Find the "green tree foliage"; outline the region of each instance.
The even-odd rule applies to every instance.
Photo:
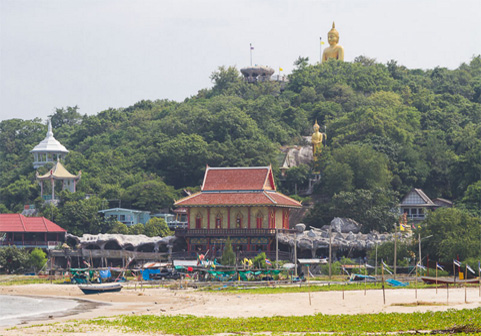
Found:
[[[9,246],[5,247],[0,247],[0,271],[5,272],[9,274],[14,273],[19,273],[28,268],[29,264],[29,256],[28,251],[24,249],[20,249],[14,246]]]
[[[61,194],[61,198],[58,209],[58,214],[52,218],[53,221],[74,235],[81,235],[86,232],[93,234],[104,233],[108,232],[113,222],[108,220],[104,220],[99,214],[98,211],[102,209],[102,200],[95,196],[85,198],[85,194],[79,192],[77,193],[71,193],[64,191]],[[42,214],[49,219],[49,212],[55,210],[54,207],[50,206],[43,209]]]
[[[252,261],[254,269],[255,268],[259,269],[263,269],[267,268],[266,260],[267,256],[266,256],[265,252],[260,252]]]
[[[173,233],[169,228],[166,223],[164,219],[155,217],[153,217],[145,224],[144,233],[144,234],[150,237],[155,237],[157,236],[164,237],[173,235]]]
[[[337,206],[342,207],[333,196],[362,189],[374,193],[377,188],[405,193],[414,187],[423,189],[431,198],[442,197],[451,199],[476,215],[479,209],[474,200],[476,193],[472,186],[480,179],[481,155],[481,56],[476,56],[456,69],[409,69],[393,60],[384,65],[366,56],[359,56],[352,62],[331,61],[312,65],[307,57],[299,57],[287,84],[271,81],[252,84],[245,82],[235,67],[220,67],[210,76],[214,86],[180,102],[161,100],[144,100],[125,108],[111,108],[93,115],[81,115],[78,107],[58,108],[51,116],[55,137],[71,151],[64,162],[66,169],[75,174],[82,169],[82,178],[77,187],[79,192],[95,196],[88,200],[63,196],[57,209],[42,208],[42,213],[77,234],[114,231],[113,224],[96,218],[96,211],[107,204],[147,210],[169,207],[185,188],[195,188],[201,184],[206,165],[238,167],[271,164],[277,170],[280,145],[302,145],[302,137],[312,134],[312,126],[316,118],[329,137],[321,159],[321,185],[316,188],[315,205],[308,218],[314,224],[329,223]],[[40,204],[39,190],[32,167],[33,156],[29,151],[45,137],[47,125],[39,119],[27,120],[11,119],[0,121],[0,212],[20,212],[24,204]],[[277,182],[285,192],[291,193],[296,183],[305,185],[307,174],[303,166],[291,171],[284,183]],[[389,224],[375,224],[379,229]]]
[[[41,269],[45,265],[47,261],[46,254],[43,250],[39,248],[35,248],[30,252],[29,257],[29,263],[31,267],[33,267],[35,272]]]
[[[463,260],[480,256],[481,244],[480,240],[481,228],[479,218],[471,215],[467,212],[460,209],[452,208],[442,208],[430,213],[425,222],[420,228],[421,237],[426,237],[432,235],[432,237],[423,241],[422,250],[424,254],[429,254],[431,259],[445,262],[449,262],[458,257]]]
[[[134,225],[133,225],[129,227],[129,234],[132,235],[138,235],[145,234],[145,227],[143,224],[139,223]]]
[[[406,266],[413,261],[416,255],[416,248],[415,243],[413,246],[413,242],[403,241],[397,241],[397,266]],[[394,242],[390,241],[378,245],[377,250],[378,265],[380,264],[382,259],[387,265],[394,265]],[[375,261],[376,257],[376,248],[374,247],[369,250],[368,255],[369,260]]]
[[[140,182],[131,186],[126,189],[126,196],[122,198],[126,200],[136,209],[142,209],[150,211],[156,211],[171,206],[176,195],[174,188],[165,184],[163,181],[155,180]]]
[[[391,174],[388,168],[388,160],[386,156],[365,145],[362,146],[350,144],[334,150],[331,158],[328,162],[324,174],[325,191],[331,195],[337,192],[358,189],[366,189],[371,190],[377,188],[388,188],[391,180]],[[331,163],[334,167],[328,167]]]
[[[120,222],[118,222],[116,221],[112,226],[112,227],[109,232],[109,233],[116,234],[129,234],[129,230],[128,226]]]
[[[225,244],[223,253],[221,259],[221,264],[224,265],[228,265],[232,266],[236,264],[236,257],[233,251],[233,250],[230,238],[228,237]]]

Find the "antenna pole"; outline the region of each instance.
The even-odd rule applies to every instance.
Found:
[[[251,42],[250,44],[250,65],[252,68],[252,52],[253,48]]]

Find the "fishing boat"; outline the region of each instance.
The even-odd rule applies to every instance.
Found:
[[[119,283],[102,283],[98,284],[82,284],[78,285],[79,289],[85,294],[97,294],[111,292],[117,292],[121,291],[122,287],[123,286]]]
[[[477,278],[470,279],[466,280],[456,280],[455,282],[453,278],[447,278],[445,277],[441,278],[429,277],[425,276],[420,278],[427,284],[466,284],[474,284],[479,283],[479,279]]]

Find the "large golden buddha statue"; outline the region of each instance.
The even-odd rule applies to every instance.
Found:
[[[339,60],[344,61],[344,50],[342,46],[338,45],[339,39],[339,33],[335,28],[335,24],[333,21],[332,28],[328,33],[328,42],[330,46],[325,49],[324,49],[322,57],[322,62],[326,62],[329,58],[333,58]]]
[[[311,139],[313,154],[313,159],[315,163],[318,161],[322,150],[322,144],[323,140],[327,140],[327,136],[326,134],[319,131],[320,127],[317,122],[317,119],[313,127],[314,128],[314,132]]]

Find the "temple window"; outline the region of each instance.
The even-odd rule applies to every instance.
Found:
[[[257,229],[261,229],[262,227],[263,221],[263,217],[261,213],[258,213],[256,217],[256,221]]]
[[[200,213],[199,212],[196,216],[195,221],[195,228],[197,229],[201,229],[202,219],[202,217]]]
[[[217,229],[221,229],[222,227],[222,218],[221,214],[217,214],[215,220],[215,228]]]
[[[236,228],[240,228],[238,229],[242,228],[242,217],[240,213],[238,213],[236,217]]]

